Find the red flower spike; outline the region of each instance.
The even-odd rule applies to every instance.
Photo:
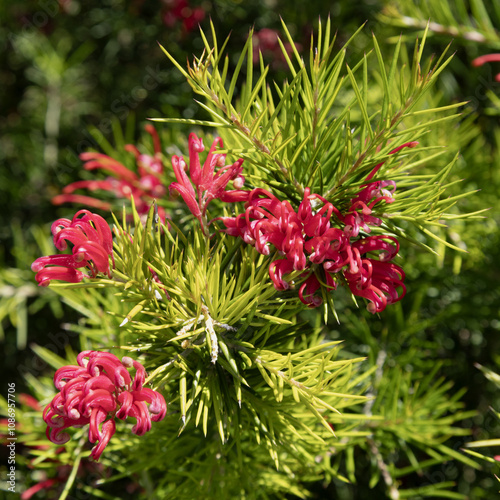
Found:
[[[75,269],[86,267],[90,272],[91,277],[96,277],[99,272],[111,277],[111,272],[109,264],[109,257],[111,257],[114,265],[112,234],[109,226],[103,218],[86,210],[81,210],[75,214],[72,220],[66,219],[59,219],[52,224],[51,229],[55,246],[61,251],[66,250],[68,241],[73,245],[72,254],[56,255],[41,257],[35,260],[30,268],[37,273],[35,278],[40,286],[47,286],[51,280],[60,280],[74,283],[82,281],[87,275]]]
[[[318,307],[322,302],[321,297],[314,295],[321,286],[314,266],[321,264],[324,272],[320,275],[328,290],[336,290],[338,281],[335,275],[342,272],[353,294],[369,299],[368,310],[373,313],[382,311],[388,304],[401,300],[406,291],[403,284],[404,276],[402,269],[390,262],[399,251],[399,243],[395,237],[386,235],[358,238],[360,230],[370,231],[369,225],[380,225],[382,221],[371,214],[374,206],[381,201],[392,202],[392,195],[396,187],[394,181],[378,181],[365,185],[356,198],[351,200],[349,212],[345,215],[320,195],[311,194],[309,187],[304,190],[304,197],[296,212],[288,201],[281,201],[264,189],[254,189],[248,193],[244,213],[234,217],[219,217],[226,227],[225,232],[230,235],[240,237],[247,243],[252,244],[259,253],[269,256],[272,245],[286,258],[273,261],[269,266],[269,275],[277,290],[285,290],[291,287],[285,277],[293,271],[301,271],[299,279],[306,277],[298,292],[299,299],[310,307]],[[311,200],[319,200],[324,205],[315,211]],[[406,147],[413,147],[417,143],[408,143],[393,151]],[[378,255],[378,259],[365,257],[366,253]],[[344,228],[330,226],[339,223],[344,224]]]
[[[124,420],[130,416],[137,420],[131,431],[141,436],[151,429],[151,421],[161,421],[166,416],[166,404],[162,395],[151,389],[143,387],[146,376],[146,372],[142,364],[125,356],[122,361],[110,353],[95,351],[82,351],[77,358],[78,366],[66,366],[59,369],[54,376],[54,384],[60,391],[42,413],[47,426],[47,437],[56,444],[62,444],[68,441],[70,437],[64,430],[70,427],[79,427],[89,424],[89,441],[93,443],[98,442],[92,451],[91,456],[97,462],[116,430],[115,417]],[[134,367],[136,371],[133,381],[127,369]]]
[[[203,141],[192,132],[189,136],[189,176],[185,172],[186,164],[183,157],[172,156],[172,165],[177,181],[171,184],[169,188],[171,194],[179,193],[191,212],[199,221],[204,234],[208,234],[206,219],[206,214],[209,203],[214,199],[222,199],[226,201],[241,201],[246,200],[248,194],[241,190],[245,179],[241,176],[243,159],[239,159],[232,165],[225,166],[225,155],[214,153],[218,145],[223,146],[221,138],[216,138],[213,142],[202,169],[199,154],[204,151]],[[228,182],[237,180],[237,189],[233,191],[225,191]],[[217,165],[219,170],[215,171]]]

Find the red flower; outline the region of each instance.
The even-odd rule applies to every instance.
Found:
[[[76,283],[89,276],[76,269],[86,267],[90,272],[90,277],[95,277],[99,272],[111,277],[109,262],[109,256],[113,259],[112,240],[112,235],[110,227],[102,217],[87,210],[81,210],[75,214],[72,220],[66,219],[59,219],[53,223],[51,229],[54,239],[54,243],[57,249],[62,251],[66,249],[68,241],[73,245],[71,254],[64,254],[41,257],[35,260],[30,268],[36,273],[36,280],[40,286],[47,286],[53,279]]]
[[[89,441],[93,443],[98,442],[90,455],[97,461],[116,430],[115,417],[124,420],[129,416],[136,419],[136,424],[131,431],[140,436],[151,429],[151,421],[161,421],[166,413],[166,404],[162,395],[154,390],[142,387],[147,376],[142,364],[124,356],[121,361],[114,354],[98,351],[82,351],[77,358],[78,366],[68,365],[57,370],[54,377],[54,383],[59,392],[44,410],[43,417],[48,426],[46,434],[53,443],[62,444],[70,439],[69,435],[63,432],[66,428],[81,426],[89,424]],[[133,381],[128,371],[130,367],[135,368],[136,372]]]
[[[136,146],[130,144],[125,146],[125,150],[134,154],[137,166],[137,174],[116,160],[102,153],[92,152],[81,153],[80,158],[85,161],[84,166],[85,170],[93,170],[100,169],[112,175],[104,180],[88,180],[78,181],[70,184],[63,189],[63,193],[54,197],[51,201],[57,205],[65,203],[82,203],[92,207],[104,210],[110,210],[111,204],[86,195],[74,194],[76,190],[85,189],[91,191],[102,190],[114,193],[117,198],[134,198],[139,215],[147,215],[152,200],[165,196],[166,189],[161,180],[161,175],[164,169],[161,156],[161,146],[159,137],[153,126],[148,124],[144,128],[153,138],[155,154],[153,156],[140,153]],[[157,208],[161,220],[165,222],[165,212],[162,206]]]
[[[323,300],[314,294],[321,288],[322,281],[328,290],[335,290],[339,279],[336,274],[342,274],[352,293],[369,299],[368,310],[373,313],[382,311],[387,304],[400,300],[406,291],[403,284],[404,274],[401,268],[388,262],[394,258],[400,247],[395,237],[380,235],[357,239],[360,229],[370,232],[368,225],[381,225],[381,220],[371,215],[372,208],[381,201],[392,202],[392,193],[385,188],[392,187],[395,191],[395,183],[391,181],[379,181],[367,185],[351,202],[348,214],[344,215],[324,198],[317,194],[311,194],[309,188],[305,188],[304,197],[296,213],[289,201],[282,201],[263,189],[255,189],[249,192],[244,214],[233,217],[220,217],[226,227],[225,233],[240,237],[246,242],[253,245],[260,254],[268,255],[272,246],[285,258],[272,261],[269,267],[269,274],[277,291],[289,289],[291,285],[284,277],[294,271],[302,271],[299,278],[303,280],[298,293],[299,299],[310,307],[318,307]],[[318,201],[324,205],[317,209]],[[331,226],[343,224],[345,228]],[[398,288],[402,288],[402,294],[398,295]],[[374,255],[378,252],[378,260]]]
[[[206,214],[209,203],[214,199],[218,198],[224,201],[245,201],[248,197],[248,191],[240,191],[245,179],[241,176],[243,159],[237,160],[234,164],[225,166],[225,155],[214,153],[218,144],[222,147],[222,140],[218,138],[214,140],[202,169],[200,161],[199,154],[204,151],[203,141],[192,132],[189,137],[189,176],[185,173],[186,165],[183,157],[172,156],[172,164],[177,181],[169,186],[170,193],[175,192],[181,195],[191,212],[199,221],[205,234],[207,233]],[[238,189],[231,191],[224,191],[230,181],[235,181]],[[220,167],[216,172],[215,166]]]
[[[349,266],[343,273],[351,291],[354,295],[363,297],[371,301],[366,308],[373,313],[383,311],[388,303],[393,303],[402,299],[406,293],[406,288],[403,283],[405,275],[402,269],[394,263],[388,262],[398,253],[399,245],[395,237],[385,236],[372,236],[357,241],[350,246],[349,251],[350,255]],[[373,258],[362,258],[367,252],[381,251],[378,260]],[[401,295],[398,294],[397,288],[403,289]],[[390,240],[392,244],[385,241]]]

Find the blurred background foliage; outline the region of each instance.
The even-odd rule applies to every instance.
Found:
[[[451,223],[445,232],[454,244],[467,251],[461,254],[436,245],[437,256],[406,245],[402,250],[409,292],[405,299],[374,319],[363,308],[355,309],[349,299],[337,301],[341,325],[332,322],[327,328],[331,339],[343,339],[346,351],[368,357],[374,363],[383,356],[382,370],[402,370],[411,385],[439,362],[439,374],[454,382],[452,393],[467,389],[462,397],[466,410],[478,410],[460,423],[473,434],[448,445],[457,451],[469,440],[499,437],[500,429],[490,407],[500,410],[498,388],[475,367],[476,363],[493,370],[499,370],[500,241],[498,232],[500,175],[500,83],[494,79],[500,68],[491,64],[475,69],[470,64],[475,57],[500,50],[500,2],[471,1],[365,1],[305,2],[296,0],[214,1],[177,0],[127,1],[26,0],[0,3],[0,174],[0,332],[4,356],[2,380],[15,379],[19,391],[27,387],[19,367],[42,366],[28,346],[33,344],[48,345],[60,356],[73,340],[64,325],[79,318],[54,292],[36,287],[30,265],[37,256],[51,254],[48,225],[58,217],[68,216],[68,208],[52,206],[51,199],[68,183],[93,176],[82,170],[78,154],[89,149],[103,150],[107,143],[148,143],[142,127],[148,117],[208,118],[195,102],[190,87],[157,46],[159,41],[179,62],[200,54],[204,47],[198,32],[198,22],[206,29],[211,18],[221,39],[231,32],[227,51],[234,65],[251,27],[276,82],[287,75],[275,38],[282,16],[295,39],[307,53],[311,32],[319,17],[331,16],[340,47],[363,22],[367,25],[347,50],[362,56],[374,33],[387,54],[400,36],[412,42],[422,34],[428,19],[431,23],[426,52],[440,54],[450,42],[456,56],[440,77],[432,96],[434,106],[466,101],[459,121],[443,122],[433,140],[448,151],[436,161],[448,162],[461,151],[452,179],[464,179],[456,188],[457,192],[478,190],[459,204],[463,212],[490,208],[483,218]],[[493,478],[499,467],[486,463],[483,472],[463,464],[440,466],[424,476],[415,471],[406,487],[454,480],[457,491],[474,499],[489,498],[499,489]],[[370,445],[362,442],[355,450],[358,486],[335,482],[310,487],[311,494],[318,499],[327,492],[334,498],[387,498],[383,487],[371,492],[363,475],[374,465],[364,462],[359,450]],[[187,129],[179,126],[157,127],[169,157],[184,143]],[[484,454],[499,454],[492,449]]]

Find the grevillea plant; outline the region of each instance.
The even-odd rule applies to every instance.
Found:
[[[476,468],[475,462],[448,447],[445,440],[464,431],[454,424],[468,415],[432,376],[386,368],[384,354],[368,361],[341,347],[330,320],[339,308],[362,320],[364,313],[355,300],[364,301],[372,322],[398,307],[412,281],[405,277],[405,254],[411,246],[432,247],[434,241],[453,247],[439,232],[446,220],[461,217],[453,205],[467,193],[447,197],[448,175],[454,162],[440,164],[433,143],[432,128],[456,119],[457,104],[430,108],[427,96],[449,58],[424,59],[424,40],[416,45],[411,62],[400,40],[394,47],[391,60],[385,60],[375,36],[372,55],[345,58],[352,39],[339,51],[326,22],[313,40],[308,64],[284,25],[286,45],[279,41],[291,78],[280,87],[266,82],[268,69],[260,55],[260,74],[254,78],[254,45],[250,36],[232,74],[214,33],[211,44],[202,31],[205,52],[185,69],[163,48],[201,99],[200,106],[211,115],[211,121],[156,119],[164,127],[180,122],[194,128],[174,146],[180,154],[166,155],[155,128],[147,126],[155,147],[152,155],[129,144],[138,168],[135,173],[110,156],[94,152],[83,153],[84,169],[105,171],[109,178],[74,182],[55,198],[55,203],[77,202],[101,210],[109,207],[74,193],[79,189],[109,192],[132,203],[112,215],[112,226],[87,209],[52,223],[53,244],[63,253],[39,258],[32,264],[38,283],[60,292],[85,317],[69,329],[80,334],[81,353],[68,352],[68,362],[39,347],[36,352],[57,368],[52,389],[41,399],[48,440],[70,448],[74,470],[63,492],[68,496],[81,461],[98,460],[114,472],[94,487],[134,474],[149,498],[272,498],[290,494],[306,497],[308,481],[356,481],[353,454],[361,452],[373,463],[372,484],[382,483],[392,498],[399,498],[400,470],[389,462],[397,442],[412,468],[456,459]],[[215,139],[202,127],[215,127]],[[205,154],[204,141],[213,144]]]
[[[151,429],[151,422],[163,419],[166,413],[166,405],[163,396],[156,391],[142,387],[147,374],[142,364],[128,357],[123,357],[121,361],[114,355],[110,353],[94,351],[83,351],[77,356],[78,366],[63,366],[54,375],[54,386],[61,391],[45,409],[43,417],[48,426],[46,435],[53,443],[62,444],[71,438],[63,432],[65,428],[89,425],[89,442],[94,443],[99,441],[92,451],[91,456],[97,461],[116,430],[114,417],[125,420],[129,415],[138,421],[131,431],[140,436]],[[126,367],[132,367],[137,370],[133,382]]]

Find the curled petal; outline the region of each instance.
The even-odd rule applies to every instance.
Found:
[[[82,405],[83,401],[82,399],[82,395],[80,391],[76,391],[70,394],[69,394],[64,403],[64,406],[62,410],[63,415],[71,418],[72,419],[79,418],[82,413]],[[87,414],[83,416],[88,416]]]
[[[47,437],[52,443],[60,445],[64,444],[70,440],[70,436],[68,433],[62,432],[64,428],[55,428],[47,427],[46,431],[46,435]]]
[[[248,200],[250,191],[243,190],[239,189],[224,191],[220,194],[220,200],[224,202],[228,202],[232,203],[239,202],[247,202]]]
[[[117,418],[124,420],[128,417],[130,410],[131,412],[132,405],[134,401],[134,398],[131,393],[127,391],[122,391],[118,397],[118,401],[121,406],[116,415]]]
[[[310,194],[310,188],[305,188],[304,193],[303,201],[300,203],[297,214],[300,220],[303,222],[309,219],[312,215],[312,211],[311,202],[309,198]]]
[[[64,281],[70,283],[76,283],[81,282],[84,278],[88,276],[80,271],[74,269],[63,267],[56,266],[52,267],[46,268],[40,271],[36,274],[35,278],[39,285],[40,286],[48,286],[52,280]]]
[[[60,390],[63,388],[67,380],[87,375],[87,371],[81,366],[68,365],[58,369],[55,373],[54,378],[54,384],[57,389]]]
[[[193,215],[198,219],[201,217],[202,213],[193,191],[192,189],[189,189],[179,183],[173,183],[169,185],[169,190],[172,195],[172,191],[178,192],[182,197],[184,201]]]
[[[63,251],[67,248],[67,244],[68,242],[74,245],[78,245],[86,242],[90,239],[81,228],[75,227],[74,225],[71,227],[65,228],[59,232],[54,236],[54,243],[57,249]]]
[[[125,420],[129,415],[137,420],[131,431],[140,436],[151,429],[152,421],[158,421],[164,418],[166,413],[166,404],[162,395],[151,389],[143,387],[147,374],[142,364],[126,356],[120,361],[113,353],[87,350],[80,353],[77,357],[78,366],[71,365],[60,368],[54,376],[55,385],[60,391],[43,411],[43,418],[47,426],[46,434],[49,439],[58,444],[66,442],[69,438],[69,434],[62,432],[69,427],[81,427],[89,424],[89,441],[93,443],[99,441],[92,451],[92,457],[97,460],[115,432],[115,417]],[[133,384],[127,368],[133,367],[136,371]]]
[[[82,377],[78,377],[68,381],[62,388],[60,393],[62,398],[65,399],[72,397],[76,393],[80,393],[88,379]]]
[[[101,352],[97,352],[89,359],[88,369],[90,373],[96,368],[100,368],[100,371],[104,370],[112,382],[118,387],[129,386],[131,382],[130,375],[127,370],[116,356],[110,353]]]
[[[74,269],[84,267],[86,263],[78,262],[76,261],[73,255],[62,254],[62,255],[45,256],[37,258],[32,264],[31,267],[32,271],[39,272],[47,266],[50,265],[57,266],[65,268],[70,268]]]
[[[378,312],[382,312],[386,308],[387,304],[387,300],[383,292],[373,285],[361,292],[353,293],[355,295],[361,296],[368,299],[371,302],[367,305],[367,309],[370,313],[374,314]]]
[[[212,180],[211,185],[207,187],[207,199],[220,198],[226,187],[228,183],[232,180],[236,179],[241,173],[243,169],[242,165],[244,160],[240,158],[234,164],[230,166],[224,167],[225,171],[221,176],[222,169],[218,171],[216,175]]]
[[[366,275],[366,282],[362,273],[356,276],[345,273],[347,279],[351,290],[354,295],[364,297],[370,301],[367,308],[370,312],[375,313],[383,311],[387,305],[398,301],[402,299],[406,293],[406,288],[403,282],[404,278],[404,272],[400,267],[392,263],[386,262],[382,262],[371,259],[362,260],[365,265],[369,262],[369,266],[365,268],[370,270],[370,276]],[[399,288],[402,292],[398,293]]]
[[[98,461],[102,453],[107,445],[114,434],[116,429],[116,425],[113,419],[110,419],[102,424],[102,430],[99,435],[98,439],[99,439],[98,445],[97,445],[92,449],[91,456],[95,461]]]
[[[77,361],[80,367],[87,367],[89,359],[94,355],[97,351],[88,350],[80,352],[77,356]]]
[[[380,261],[388,261],[393,259],[399,251],[399,243],[395,237],[384,235],[377,235],[359,240],[352,244],[352,248],[356,248],[360,254],[364,254],[364,253],[382,250],[380,257]],[[391,242],[390,244],[387,240]]]
[[[81,414],[86,415],[88,414],[88,408],[100,408],[103,412],[108,413],[113,412],[116,408],[116,403],[115,399],[113,395],[107,391],[103,389],[97,389],[91,392],[86,395],[84,399],[80,401],[78,409]]]
[[[89,423],[89,418],[81,418],[77,420],[66,418],[61,417],[62,421],[59,425],[53,425],[54,420],[48,420],[44,415],[44,419],[48,426],[46,432],[47,437],[53,442],[57,444],[61,444],[58,439],[63,439],[65,443],[69,438],[68,434],[58,435],[64,430],[70,427],[75,426],[81,426],[85,425]]]
[[[202,139],[197,137],[197,134],[191,133],[188,140],[189,155],[190,167],[190,177],[194,184],[198,186],[201,181],[201,174],[202,176],[199,154],[204,151],[204,147]]]
[[[139,362],[127,356],[124,356],[121,361],[124,366],[128,368],[133,367],[136,369],[136,374],[133,383],[133,387],[134,391],[140,391],[145,380],[147,376],[144,366]]]
[[[292,248],[287,254],[287,258],[293,260],[293,266],[294,270],[300,271],[305,269],[307,263],[305,255],[303,249],[303,238],[296,237]]]
[[[134,401],[134,402],[130,409],[129,416],[136,418],[137,422],[132,428],[132,432],[137,435],[142,436],[151,429],[151,416],[147,409],[145,402],[141,401]]]
[[[269,267],[269,273],[270,277],[273,282],[274,286],[277,290],[287,290],[290,286],[288,282],[283,280],[283,276],[293,271],[293,262],[287,259],[281,259],[272,262]]]
[[[89,436],[89,440],[92,444],[99,439],[101,434],[99,428],[100,424],[106,419],[107,413],[100,408],[96,407],[92,409],[90,419]]]
[[[58,255],[42,257],[34,261],[32,265],[33,271],[37,272],[36,279],[40,286],[46,286],[54,279],[75,283],[82,281],[87,275],[75,269],[85,267],[89,267],[93,277],[99,272],[107,273],[110,277],[109,261],[108,256],[113,258],[111,230],[103,218],[86,210],[79,210],[70,222],[68,219],[59,219],[53,223],[51,228],[55,246],[60,250],[66,250],[68,241],[73,244],[72,255]]]
[[[165,417],[167,409],[165,400],[163,396],[158,392],[148,388],[142,388],[142,391],[133,391],[133,396],[134,400],[139,401],[144,401],[150,404],[149,408],[149,412],[153,414],[152,419],[154,421],[160,421]]]
[[[86,210],[81,210],[74,215],[73,222],[75,222],[81,213],[86,215],[81,219],[85,222],[90,222],[95,228],[99,236],[98,242],[100,243],[108,254],[108,255],[112,255],[113,248],[112,233],[110,228],[107,222],[102,217],[97,214],[94,214]]]
[[[313,272],[305,281],[301,286],[298,293],[300,301],[312,308],[317,307],[321,305],[322,301],[321,297],[315,296],[314,294],[321,286],[319,281]],[[304,291],[306,295],[304,297]]]
[[[51,226],[51,232],[53,236],[55,236],[63,229],[71,226],[71,222],[70,220],[65,218],[61,218],[53,222]]]
[[[235,217],[220,217],[213,219],[213,221],[220,220],[222,221],[226,228],[224,232],[229,235],[243,238],[248,229],[245,218],[245,214],[241,214]]]
[[[64,418],[60,415],[53,409],[51,405],[48,405],[43,412],[43,418],[48,427],[57,428],[62,428],[64,424]]]
[[[100,376],[95,376],[87,380],[82,387],[82,393],[84,397],[97,389],[101,389],[111,393],[116,390],[116,386],[107,376],[103,375],[98,375]]]
[[[304,231],[307,236],[319,236],[329,229],[330,225],[330,218],[334,210],[334,206],[330,203],[326,203],[316,214],[310,216],[303,222],[304,226]]]
[[[268,191],[262,188],[255,188],[250,192],[249,196],[248,205],[254,204],[258,204],[264,200],[270,200],[275,202],[280,203],[277,197]]]
[[[136,370],[136,373],[133,382],[133,388],[136,392],[141,390],[144,383],[147,375],[144,366],[140,363],[134,360],[133,365]]]
[[[102,246],[92,241],[88,241],[73,248],[75,260],[87,261],[87,266],[89,265],[88,261],[91,261],[96,270],[102,273],[109,275],[110,271],[109,260],[109,256]]]

